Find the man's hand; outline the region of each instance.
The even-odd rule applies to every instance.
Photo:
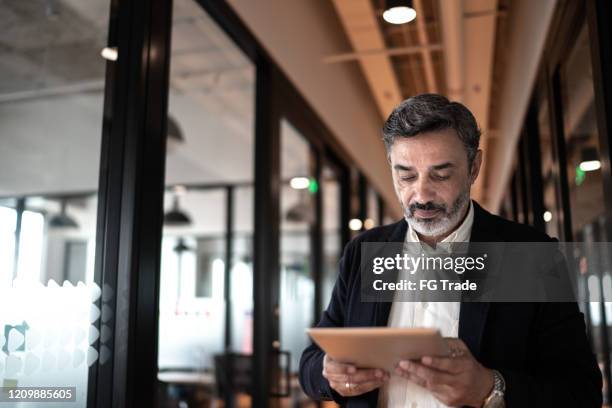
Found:
[[[446,339],[452,352],[450,357],[424,357],[418,362],[405,360],[400,362],[396,368],[397,374],[429,390],[436,399],[449,406],[463,406],[480,407],[493,388],[494,380],[493,372],[483,366],[474,358],[465,344],[460,339]]]
[[[329,382],[331,387],[342,396],[347,397],[360,395],[366,393],[382,386],[389,378],[389,374],[383,370],[379,369],[359,369],[352,365],[339,362],[325,354],[323,364],[323,375]]]

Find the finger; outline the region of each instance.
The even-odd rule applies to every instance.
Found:
[[[344,382],[330,381],[330,387],[334,390],[339,394],[344,397],[351,396],[352,391],[348,388],[346,387],[346,383]]]
[[[331,381],[335,381],[355,383],[360,383],[377,380],[382,380],[388,378],[389,374],[383,370],[379,369],[359,369],[353,374],[346,374],[324,373],[324,377]]]
[[[382,386],[386,381],[387,380],[383,380],[377,379],[379,380],[368,381],[363,383],[352,385],[351,386],[351,387],[355,393],[354,395],[358,395],[369,392]]]
[[[424,380],[429,384],[451,384],[454,382],[455,376],[438,370],[427,367],[419,363],[414,362],[410,361],[401,361],[399,364],[399,368],[408,372]]]
[[[330,382],[330,386],[335,390],[342,396],[353,396],[360,395],[367,392],[371,391],[383,385],[385,381],[379,380],[374,381],[369,381],[364,383],[356,384],[344,382],[336,382],[334,381]]]
[[[445,384],[428,383],[426,380],[412,373],[398,368],[398,374],[402,377],[411,382],[417,385],[430,391],[432,394],[437,395],[445,396],[450,390],[450,386]]]
[[[407,380],[424,388],[427,388],[427,384],[425,380],[415,375],[410,372],[397,367],[395,371],[398,375]]]
[[[464,370],[465,358],[453,358],[439,357],[423,356],[420,363],[426,366],[440,371],[449,373],[454,374],[458,374]]]
[[[461,339],[457,338],[453,338],[447,337],[448,338],[444,338],[449,349],[460,351],[464,353],[470,353],[469,349],[467,346]]]
[[[324,361],[324,373],[333,374],[351,374],[356,372],[357,370],[355,366],[351,364],[339,362],[330,358],[329,358]]]

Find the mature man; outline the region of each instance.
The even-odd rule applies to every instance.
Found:
[[[404,212],[404,220],[368,231],[347,244],[340,262],[340,270],[330,303],[318,325],[323,327],[376,326],[405,327],[436,326],[448,340],[453,351],[450,357],[424,357],[418,361],[400,361],[392,374],[378,369],[364,369],[333,360],[313,343],[304,351],[300,364],[300,381],[306,393],[315,399],[332,400],[350,407],[442,407],[447,406],[498,407],[594,407],[601,406],[601,375],[586,338],[583,316],[575,303],[393,302],[361,302],[359,289],[360,243],[365,242],[419,242],[434,246],[441,242],[550,242],[554,240],[530,227],[492,215],[470,199],[470,188],[478,176],[482,160],[482,151],[478,148],[480,134],[474,117],[465,106],[435,94],[424,94],[407,99],[396,108],[386,121],[383,132],[396,193]]]

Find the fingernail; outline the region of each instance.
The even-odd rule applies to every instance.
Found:
[[[354,366],[350,366],[347,371],[352,374],[353,373],[357,372],[356,371],[356,368]]]
[[[432,358],[429,356],[424,356],[422,359],[423,364],[427,364],[428,365],[432,363]]]
[[[406,370],[410,368],[410,363],[407,361],[401,361],[399,364],[401,368],[405,369]]]
[[[382,371],[377,369],[375,372],[375,376],[378,378],[381,378],[383,376],[383,372]]]

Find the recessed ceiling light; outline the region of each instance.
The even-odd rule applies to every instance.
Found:
[[[386,0],[386,8],[383,14],[383,19],[387,22],[393,24],[404,24],[409,22],[415,19],[417,14],[412,4],[412,0]]]
[[[104,47],[101,52],[101,56],[105,59],[111,61],[116,61],[118,58],[118,52],[116,47]]]
[[[290,185],[293,189],[297,189],[299,190],[308,188],[310,184],[310,181],[308,177],[293,177],[290,181]]]
[[[363,224],[361,220],[356,218],[354,218],[349,221],[349,229],[353,231],[358,231],[362,229]]]

